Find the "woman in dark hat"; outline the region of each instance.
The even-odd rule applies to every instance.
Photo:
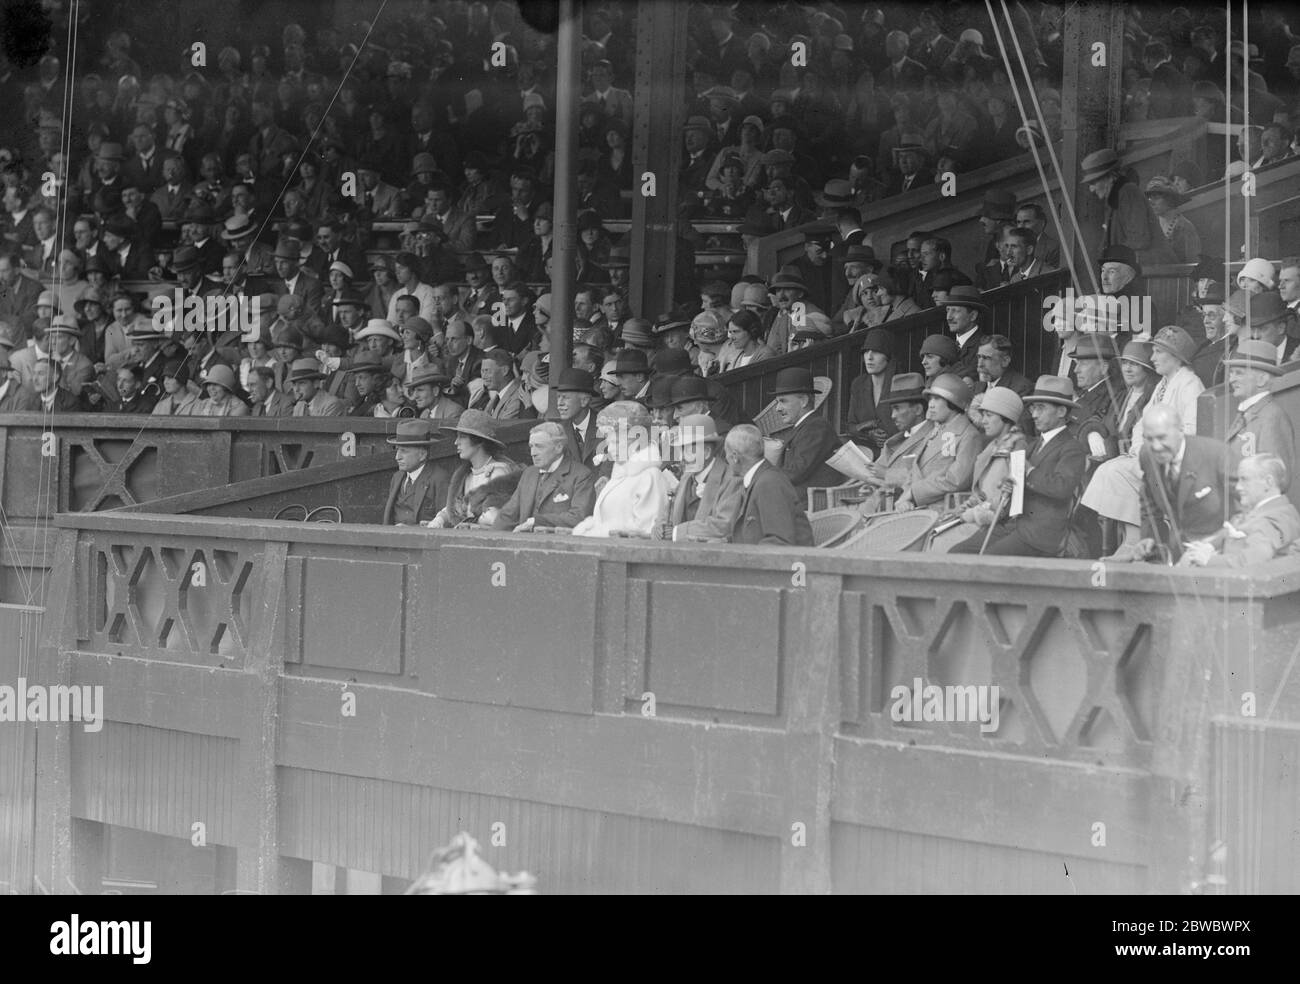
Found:
[[[1187,201],[1187,196],[1177,190],[1170,179],[1163,176],[1154,176],[1148,182],[1144,193],[1158,221],[1159,227],[1166,243],[1179,263],[1196,263],[1201,255],[1201,241],[1195,226],[1177,210]]]
[[[369,258],[369,268],[373,279],[366,293],[366,298],[372,318],[385,319],[392,299],[399,290],[395,275],[393,260],[390,256],[383,254],[375,254]]]
[[[197,411],[199,400],[188,388],[190,373],[185,359],[177,358],[166,361],[163,372],[163,382],[164,396],[153,408],[152,415],[194,415]]]
[[[455,446],[460,462],[449,483],[445,505],[427,525],[431,528],[450,528],[465,523],[491,528],[497,512],[510,498],[518,484],[523,469],[505,453],[505,446],[498,436],[497,421],[484,411],[466,410],[450,431],[455,434]]]
[[[735,311],[727,325],[727,342],[723,344],[718,354],[719,371],[723,372],[775,357],[776,353],[764,344],[765,335],[760,318],[750,310]]]
[[[877,456],[884,442],[897,431],[890,418],[887,404],[882,406],[880,402],[888,397],[894,372],[893,349],[893,338],[889,331],[879,328],[873,328],[864,334],[862,353],[864,371],[853,382],[850,389],[848,416],[848,430],[851,437],[869,447]]]
[[[591,210],[584,210],[577,215],[578,243],[578,283],[599,282],[599,278],[593,280],[590,275],[593,268],[603,268],[608,261],[611,245],[610,239],[598,214]]]
[[[604,128],[604,140],[605,146],[601,153],[598,169],[598,180],[618,189],[633,188],[633,180],[630,149],[628,145],[629,133],[626,125],[620,118],[611,118],[606,121]]]

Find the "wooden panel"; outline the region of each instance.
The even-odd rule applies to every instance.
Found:
[[[661,581],[648,584],[645,650],[647,656],[648,690],[654,693],[657,704],[739,711],[773,716],[779,713],[778,695],[781,669],[780,631],[783,591],[719,584],[712,585],[678,581]],[[716,617],[705,620],[686,620],[681,615],[696,608],[704,598]],[[626,696],[639,701],[641,692],[635,689]]]
[[[586,713],[593,712],[594,637],[596,614],[592,604],[574,604],[577,599],[595,599],[597,592],[597,557],[541,551],[517,552],[447,546],[437,552],[437,571],[422,603],[434,614],[433,637],[419,641],[422,647],[436,649],[431,688],[442,697]]]
[[[391,612],[405,610],[403,564],[314,557],[308,561],[302,583],[304,600],[302,661],[306,664],[393,674],[402,672],[403,647],[403,619],[390,617]]]
[[[83,733],[79,727],[72,730],[72,812],[75,817],[189,839],[195,822],[204,824],[207,843],[232,844],[235,833],[233,802],[237,742],[178,731],[108,721],[100,733]]]
[[[1300,801],[1300,728],[1280,722],[1241,719],[1215,721],[1212,737],[1212,802],[1210,811],[1212,840],[1223,845],[1223,863],[1211,870],[1225,878],[1228,894],[1295,894],[1300,891],[1300,826],[1296,822],[1296,808]]]
[[[282,773],[281,823],[283,852],[291,856],[407,878],[424,869],[433,850],[464,829],[477,839],[486,860],[502,871],[526,870],[538,877],[542,893],[634,893],[638,894],[723,893],[773,893],[777,839],[730,833],[714,829],[479,794],[287,768]]]

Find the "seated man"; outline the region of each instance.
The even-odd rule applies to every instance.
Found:
[[[785,425],[793,429],[785,436],[780,468],[802,497],[809,486],[822,487],[838,485],[842,482],[841,474],[825,462],[839,447],[840,442],[834,426],[816,411],[813,373],[809,369],[791,368],[778,371],[773,392]]]
[[[463,407],[445,394],[452,381],[442,370],[432,365],[425,365],[414,370],[406,381],[406,390],[417,408],[419,418],[439,421],[450,425],[455,423],[464,411]]]
[[[741,479],[743,492],[730,538],[732,543],[813,546],[811,527],[804,508],[804,500],[783,472],[770,464],[765,458],[762,433],[753,425],[738,425],[730,430],[725,440],[725,455],[732,473]]]
[[[315,358],[304,358],[293,361],[288,381],[295,400],[291,416],[300,417],[343,416],[346,408],[343,401],[320,388],[319,383],[326,378]]]
[[[1141,538],[1134,544],[1124,545],[1108,559],[1117,562],[1168,559],[1176,563],[1181,556],[1184,544],[1192,539],[1208,537],[1220,529],[1227,497],[1226,482],[1227,447],[1220,441],[1183,433],[1183,422],[1178,410],[1166,404],[1151,404],[1141,419],[1143,444],[1139,454],[1142,483],[1140,498],[1141,518]]]
[[[394,437],[387,439],[387,443],[395,447],[395,455],[398,471],[393,477],[385,507],[382,521],[384,525],[421,526],[436,516],[443,497],[438,486],[438,471],[428,463],[429,449],[436,439],[436,426],[428,420],[400,420]]]
[[[1285,463],[1278,455],[1262,453],[1240,460],[1235,483],[1241,508],[1216,536],[1188,544],[1178,566],[1210,566],[1245,568],[1270,560],[1284,553],[1300,536],[1300,515],[1285,495],[1289,485],[1289,477]]]
[[[726,543],[736,522],[743,491],[740,478],[728,466],[723,447],[724,435],[720,434],[713,418],[705,414],[689,414],[680,418],[670,440],[683,467],[683,474],[672,500],[667,525],[658,533],[664,540]]]
[[[1067,377],[1040,376],[1033,392],[1025,396],[1039,436],[1030,446],[1025,466],[1023,509],[1020,515],[1000,521],[1000,513],[994,515],[994,527],[986,549],[984,530],[954,547],[951,553],[985,553],[990,555],[1055,557],[1059,555],[1065,538],[1071,506],[1082,482],[1086,464],[1086,450],[1067,429],[1070,413],[1079,406],[1073,398],[1074,386]],[[1003,497],[1009,502],[1014,483],[1010,477],[1002,482]]]
[[[576,525],[573,535],[599,537],[619,536],[650,537],[667,517],[671,491],[677,483],[672,475],[664,470],[657,440],[651,437],[652,416],[641,404],[629,401],[619,401],[598,411],[597,429],[613,462],[611,474],[597,494],[591,515]]]
[[[890,393],[879,401],[878,408],[888,408],[890,417],[898,432],[886,440],[876,461],[868,466],[869,475],[866,484],[870,494],[863,508],[863,513],[880,512],[886,495],[897,493],[906,481],[913,462],[924,445],[935,424],[926,418],[928,399],[924,394],[925,382],[922,374],[911,373],[893,376]]]
[[[558,422],[548,421],[535,426],[530,432],[529,447],[533,465],[526,467],[512,497],[499,513],[494,524],[495,529],[523,532],[544,528],[571,529],[591,514],[595,497],[594,474],[568,453],[566,433]]]
[[[1229,480],[1234,482],[1239,462],[1253,455],[1267,454],[1280,456],[1290,474],[1295,439],[1291,419],[1270,393],[1271,383],[1283,373],[1278,364],[1276,347],[1263,340],[1242,340],[1232,355],[1225,359],[1228,390],[1237,401],[1237,414],[1229,426],[1226,439],[1230,456],[1228,468]]]
[[[935,424],[911,465],[901,493],[895,505],[895,510],[904,511],[942,503],[947,493],[968,490],[971,486],[975,461],[981,446],[980,433],[966,415],[972,396],[972,384],[955,374],[946,373],[938,377],[923,392],[929,399],[926,417]]]

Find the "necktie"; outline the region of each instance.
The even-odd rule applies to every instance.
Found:
[[[405,480],[403,488],[403,494],[408,495],[411,493],[414,487],[414,481],[408,474]]]

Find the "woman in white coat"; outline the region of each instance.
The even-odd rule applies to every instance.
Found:
[[[618,401],[602,409],[597,416],[597,432],[603,440],[605,452],[614,462],[611,476],[599,490],[591,516],[581,521],[573,530],[573,535],[597,537],[624,536],[649,538],[667,516],[676,478],[664,471],[657,441],[651,433],[652,420],[648,411],[639,403]]]

